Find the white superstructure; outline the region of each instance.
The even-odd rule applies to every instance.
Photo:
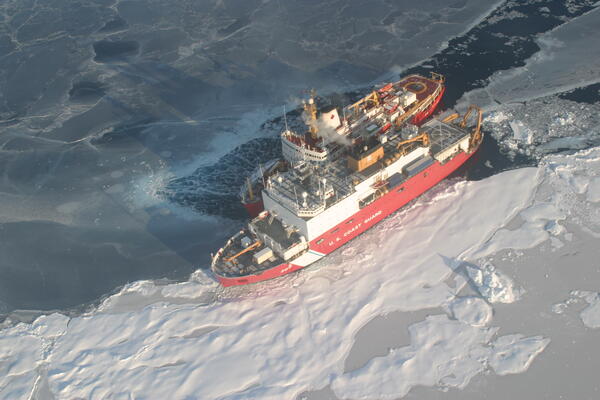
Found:
[[[275,215],[287,224],[295,226],[298,230],[309,242],[331,227],[336,225],[357,213],[368,198],[380,190],[381,183],[392,178],[398,182],[411,173],[404,169],[419,161],[432,163],[435,158],[440,161],[460,150],[467,151],[469,144],[469,134],[436,120],[423,125],[421,131],[428,132],[431,142],[428,146],[415,145],[411,151],[398,157],[398,148],[405,140],[400,134],[392,135],[383,143],[373,141],[372,146],[383,146],[383,153],[389,156],[375,163],[371,167],[361,171],[352,171],[347,165],[346,159],[342,157],[329,161],[326,165],[305,161],[300,162],[287,172],[277,174],[271,177],[262,193],[265,210]]]

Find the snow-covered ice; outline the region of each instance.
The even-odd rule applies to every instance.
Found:
[[[475,375],[484,371],[486,365],[482,362],[486,357],[486,346],[497,330],[492,328],[480,328],[449,319],[444,315],[429,316],[425,321],[411,325],[409,329],[411,345],[403,348],[391,350],[387,356],[375,358],[363,368],[343,375],[333,380],[332,388],[338,397],[346,399],[394,399],[405,396],[411,388],[418,385],[432,386],[437,385],[464,388]]]
[[[562,303],[558,303],[552,306],[552,310],[557,314],[561,314],[572,305],[583,301],[588,304],[579,314],[582,322],[586,327],[596,329],[600,328],[600,293],[581,290],[573,290],[569,298]]]
[[[132,282],[86,315],[70,318],[57,314],[7,328],[2,331],[0,390],[2,396],[27,396],[32,390],[46,387],[59,398],[104,398],[124,395],[183,398],[192,394],[199,398],[293,398],[305,390],[331,384],[336,395],[343,397],[398,398],[417,385],[464,388],[473,377],[486,370],[502,375],[525,371],[551,339],[542,335],[513,333],[498,337],[491,304],[515,302],[522,293],[517,283],[487,259],[504,249],[538,246],[546,237],[568,238],[561,222],[565,219],[596,230],[597,207],[591,207],[587,195],[600,159],[600,149],[589,149],[570,155],[555,155],[546,157],[539,167],[508,171],[480,181],[448,181],[320,263],[304,271],[277,280],[242,288],[222,289],[200,271],[189,282],[163,285],[151,281]],[[344,373],[344,359],[354,344],[354,334],[376,316],[395,311],[418,310],[442,306],[449,315],[435,315],[410,326],[411,345],[391,350],[387,356],[374,358],[364,367]],[[597,327],[598,305],[595,299],[582,314],[585,325]],[[461,296],[461,290],[473,284],[480,297]],[[218,371],[227,371],[227,380],[221,379]],[[514,221],[522,224],[514,230]],[[151,384],[160,379],[160,387]]]
[[[498,375],[514,374],[522,372],[526,370],[537,355],[543,351],[546,346],[550,343],[550,339],[545,338],[538,336],[525,338],[519,334],[514,335],[509,335],[500,337],[492,343],[492,354],[489,361],[490,365]]]
[[[478,297],[466,296],[464,297],[458,297],[451,301],[448,307],[453,317],[462,322],[475,326],[485,326],[491,321],[493,314],[493,308],[484,300]]]
[[[600,202],[600,177],[596,177],[591,179],[587,187],[586,196],[587,196],[587,200],[591,202]]]
[[[28,393],[38,376],[36,364],[46,364],[48,387],[59,397],[103,398],[120,395],[182,397],[192,394],[200,398],[292,398],[304,389],[324,386],[332,376],[342,376],[345,356],[351,348],[356,331],[375,316],[397,310],[413,310],[444,305],[452,300],[458,288],[450,288],[444,281],[454,272],[446,260],[457,256],[469,248],[478,246],[509,218],[525,207],[535,186],[536,170],[531,168],[507,172],[479,182],[449,182],[354,242],[343,251],[333,255],[319,265],[295,275],[252,287],[223,290],[202,282],[192,284],[213,300],[178,304],[174,300],[189,296],[189,287],[180,284],[158,289],[150,281],[130,285],[105,301],[98,311],[69,320],[67,328],[42,351],[48,338],[36,325],[20,324],[3,331],[4,337],[13,338],[10,348],[14,358],[20,351],[30,355],[17,364],[6,363],[0,387]],[[451,331],[462,331],[478,343],[487,343],[492,333],[459,321],[450,321]],[[447,384],[459,385],[482,368],[480,362],[466,358],[466,364],[457,363],[453,372],[459,375],[464,371],[464,378],[446,379]],[[483,209],[476,215],[464,211],[494,201],[496,207]],[[510,182],[519,189],[509,194],[502,189]],[[227,381],[213,374],[217,371],[227,371]],[[41,322],[48,325],[63,324],[62,320]],[[359,262],[356,254],[370,255]],[[151,384],[157,380],[162,381],[160,388]]]
[[[375,358],[361,369],[342,375],[333,381],[332,387],[337,396],[344,399],[395,399],[405,396],[412,387],[421,385],[430,386],[464,388],[474,376],[486,370],[488,365],[499,375],[523,372],[551,340],[540,337],[524,338],[520,335],[508,335],[492,340],[498,328],[480,327],[449,319],[444,315],[429,316],[425,321],[411,325],[409,329],[411,340],[411,346],[391,350],[387,356]]]
[[[497,230],[489,240],[481,247],[468,255],[474,259],[487,257],[504,249],[526,249],[534,247],[550,239],[557,245],[560,239],[568,240],[568,232],[561,222],[568,220],[582,226],[592,232],[600,233],[600,210],[594,201],[596,193],[595,183],[600,175],[600,148],[596,147],[578,152],[572,155],[559,154],[547,156],[541,161],[537,178],[540,189],[534,192],[530,205],[521,210],[519,214],[521,225],[515,228],[503,227]]]
[[[519,298],[521,291],[516,287],[511,279],[502,272],[497,270],[493,264],[486,262],[480,268],[469,264],[465,267],[467,274],[481,296],[491,303],[512,303]]]
[[[585,325],[590,328],[600,328],[600,293],[586,293],[584,298],[588,305],[580,314],[582,320]]]

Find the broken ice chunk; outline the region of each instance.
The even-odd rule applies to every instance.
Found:
[[[533,135],[532,131],[525,126],[522,121],[510,121],[509,124],[513,131],[513,138],[518,141],[523,142],[527,144],[532,144],[533,140]]]

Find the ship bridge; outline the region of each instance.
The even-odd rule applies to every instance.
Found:
[[[289,171],[275,175],[267,182],[266,194],[273,199],[301,218],[311,218],[323,212],[327,207],[352,193],[353,188],[346,169],[338,163],[329,163],[324,167],[318,167],[305,161]]]

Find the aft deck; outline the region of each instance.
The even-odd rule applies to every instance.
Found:
[[[431,143],[431,153],[436,154],[458,142],[470,134],[469,132],[453,124],[448,123],[444,123],[436,119],[433,119],[422,126],[422,131],[426,131],[429,135]]]

